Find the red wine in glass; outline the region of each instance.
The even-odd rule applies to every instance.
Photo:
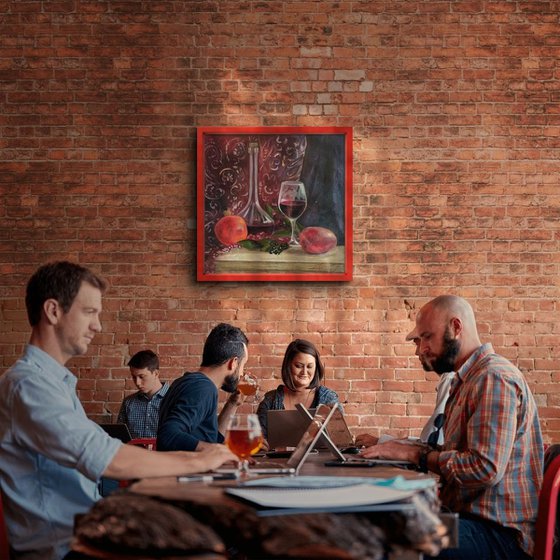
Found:
[[[282,181],[278,198],[278,205],[281,212],[287,217],[291,224],[291,238],[289,242],[290,246],[300,246],[295,236],[295,221],[301,216],[305,210],[307,205],[307,201],[305,187],[303,183],[299,181]]]
[[[306,207],[306,202],[298,200],[287,200],[283,201],[280,201],[279,206],[282,213],[287,217],[291,219],[295,219],[299,218],[304,211]]]

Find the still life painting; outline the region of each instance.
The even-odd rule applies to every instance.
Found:
[[[346,281],[352,280],[352,129],[345,127],[200,127],[197,131],[197,279],[203,281]]]

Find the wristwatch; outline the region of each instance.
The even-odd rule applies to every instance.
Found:
[[[424,473],[428,473],[429,469],[428,468],[428,458],[429,454],[434,450],[428,448],[420,454],[418,464],[418,470]]]

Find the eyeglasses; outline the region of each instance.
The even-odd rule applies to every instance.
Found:
[[[434,431],[430,434],[427,441],[428,445],[434,449],[436,449],[438,445],[439,435],[443,426],[445,421],[445,417],[444,413],[439,413],[435,418],[433,423],[434,427]]]

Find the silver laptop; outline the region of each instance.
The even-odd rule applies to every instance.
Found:
[[[318,406],[312,419],[308,424],[298,443],[287,462],[285,466],[264,461],[258,461],[253,465],[250,466],[250,472],[255,475],[270,474],[298,474],[310,453],[317,443],[319,439],[324,433],[325,429],[332,417],[338,407],[322,404]],[[235,469],[219,468],[214,472],[223,473],[230,473],[235,471]]]
[[[354,443],[354,439],[347,425],[346,421],[342,412],[338,406],[334,406],[332,415],[324,434],[321,437],[327,446],[335,460],[325,462],[325,466],[363,467],[386,466],[394,466],[402,468],[415,468],[415,464],[407,461],[400,460],[378,459],[369,459],[354,456],[350,457],[344,455],[341,450]],[[306,414],[308,418],[312,417],[311,412],[302,405],[297,403],[297,408],[302,414]]]

